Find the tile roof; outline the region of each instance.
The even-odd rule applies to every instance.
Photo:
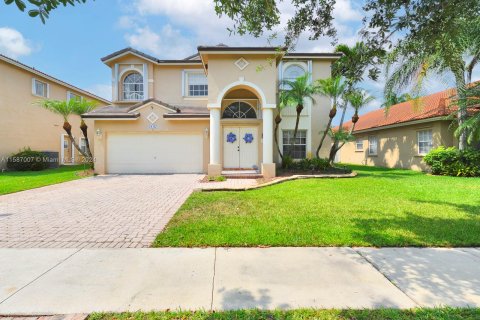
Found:
[[[88,113],[82,115],[83,118],[139,118],[139,113],[133,111],[148,103],[153,102],[170,110],[170,112],[166,113],[167,117],[172,117],[179,118],[186,117],[184,118],[193,117],[209,117],[209,112],[207,107],[181,106],[169,104],[153,98],[151,98],[129,106],[119,105],[110,105],[96,109]]]
[[[397,124],[404,123],[432,118],[448,116],[453,111],[453,108],[449,106],[449,99],[455,94],[456,90],[454,89],[447,89],[447,90],[436,93],[413,100],[408,101],[391,106],[387,111],[384,109],[380,109],[361,115],[360,116],[355,128],[354,132],[373,129]],[[344,124],[342,128],[349,129],[353,122],[349,121]],[[332,130],[338,130],[338,126]]]

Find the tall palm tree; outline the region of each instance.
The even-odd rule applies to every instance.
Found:
[[[275,118],[275,127],[274,132],[275,142],[277,149],[278,153],[283,161],[283,155],[280,149],[280,147],[278,141],[278,129],[280,124],[282,120],[281,113],[284,108],[288,106],[287,95],[285,91],[281,91],[279,95],[278,102],[277,106],[276,107],[277,114]]]
[[[81,117],[82,114],[87,113],[95,109],[96,107],[96,103],[95,101],[91,101],[84,99],[83,99],[76,101],[76,102],[73,106],[73,111],[72,109],[73,114],[75,114]],[[83,118],[81,118],[80,128],[82,132],[85,139],[86,146],[86,150],[89,157],[92,157],[92,153],[90,149],[89,139],[88,138],[88,127],[85,122]]]
[[[79,153],[85,158],[89,158],[89,155],[82,151],[76,142],[73,136],[71,131],[72,127],[68,120],[70,116],[75,113],[76,106],[78,105],[78,101],[74,99],[70,99],[69,101],[57,100],[51,100],[45,99],[47,100],[42,100],[36,103],[38,105],[50,111],[63,117],[64,122],[63,127],[69,138],[72,144]]]
[[[351,120],[353,125],[350,127],[348,135],[351,136],[359,119],[359,110],[364,107],[375,99],[374,97],[369,95],[368,91],[356,89],[346,95],[346,98],[354,110],[354,114]],[[345,144],[345,140],[339,147],[339,150]],[[334,159],[330,158],[330,162],[332,163]]]
[[[455,135],[458,137],[462,132],[467,131],[467,143],[472,144],[480,142],[480,110],[478,110],[475,112],[460,126],[455,130]],[[480,107],[480,82],[476,82],[470,86],[466,87],[462,96],[466,100],[462,102],[469,108],[470,107],[471,109]],[[459,105],[460,101],[457,99],[452,101],[452,104]]]
[[[310,99],[314,102],[314,95],[318,92],[318,88],[316,84],[310,82],[310,74],[307,73],[297,78],[294,81],[290,80],[284,80],[281,82],[280,93],[286,96],[284,98],[288,105],[292,105],[296,106],[296,119],[293,137],[293,147],[290,151],[290,156],[295,148],[296,139],[298,131],[299,122],[301,114],[304,108],[304,103],[306,99]]]
[[[368,47],[362,42],[358,42],[351,46],[344,44],[339,44],[335,49],[335,53],[342,53],[342,56],[332,65],[332,76],[343,76],[346,84],[345,93],[350,92],[359,82],[363,81],[367,69],[372,63],[376,55],[381,59],[382,52],[375,53],[370,51]],[[338,107],[342,110],[339,126],[339,133],[332,136],[334,142],[333,143],[330,150],[330,158],[334,158],[340,148],[338,147],[341,141],[342,140],[338,138],[344,136],[340,133],[343,129],[343,125],[348,107],[348,99],[342,99],[342,103],[340,103]],[[375,72],[368,77],[375,81],[376,81],[378,76]]]
[[[345,83],[340,76],[338,76],[325,79],[321,79],[317,81],[318,87],[318,91],[320,95],[330,98],[331,102],[331,108],[329,114],[329,118],[328,122],[316,151],[316,157],[319,158],[320,150],[328,133],[331,129],[331,125],[334,118],[337,112],[337,108],[339,101],[341,97],[344,93],[346,87]]]
[[[390,53],[387,60],[387,71],[388,79],[386,83],[384,94],[386,98],[398,91],[409,87],[413,85],[414,91],[419,91],[423,86],[425,78],[430,75],[449,77],[455,82],[459,105],[456,119],[460,128],[464,128],[459,134],[459,149],[463,151],[467,146],[468,129],[463,125],[467,118],[467,106],[465,102],[465,88],[470,85],[473,71],[480,59],[480,17],[473,17],[469,20],[457,19],[455,23],[456,27],[443,33],[436,39],[415,39],[403,42]]]

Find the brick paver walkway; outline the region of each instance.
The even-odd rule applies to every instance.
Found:
[[[0,247],[82,248],[95,247],[99,248],[140,247],[148,247],[180,206],[198,185],[202,175],[187,174],[183,175],[141,175],[99,176],[11,194],[0,196]]]

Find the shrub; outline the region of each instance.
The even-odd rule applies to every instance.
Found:
[[[295,163],[292,157],[288,155],[284,155],[283,157],[282,164],[282,168],[285,169],[294,169]]]
[[[446,148],[442,146],[432,150],[424,157],[424,162],[431,167],[432,174],[437,175],[459,176],[466,177],[473,177],[480,176],[480,150],[469,149],[461,151],[453,147]]]
[[[7,168],[11,170],[22,171],[39,171],[48,168],[49,164],[48,160],[45,154],[37,151],[33,151],[29,148],[25,148],[19,152],[10,156],[7,161]]]

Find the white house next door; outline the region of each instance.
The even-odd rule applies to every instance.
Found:
[[[224,127],[223,133],[224,155],[224,168],[233,169],[250,169],[258,167],[258,132],[257,127]]]

